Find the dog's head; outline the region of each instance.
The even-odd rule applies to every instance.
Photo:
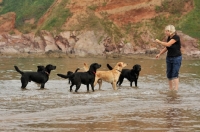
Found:
[[[48,72],[52,71],[50,70],[55,70],[56,68],[57,67],[50,64],[48,64],[47,66],[46,64],[45,70]]]
[[[118,62],[114,68],[114,69],[121,70],[129,64],[122,62]]]
[[[44,71],[45,69],[45,67],[43,66],[39,66],[41,65],[37,66],[38,70],[37,68],[37,72]]]
[[[133,66],[132,70],[136,72],[140,72],[141,70],[141,65],[137,64]]]
[[[90,67],[89,71],[96,72],[96,70],[100,68],[102,66],[100,64],[96,63],[92,63],[90,66]]]

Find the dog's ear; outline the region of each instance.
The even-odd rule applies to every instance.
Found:
[[[136,65],[134,65],[132,69],[135,71],[136,69]]]
[[[121,67],[122,67],[122,63],[119,63],[118,66]]]

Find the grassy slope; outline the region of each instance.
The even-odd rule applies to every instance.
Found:
[[[46,30],[60,32],[62,30],[62,26],[66,21],[66,19],[72,15],[72,14],[69,9],[65,8],[66,3],[70,2],[68,1],[70,0],[62,0],[62,2],[54,8],[53,8],[51,13],[46,20],[46,21],[40,28],[39,26],[39,30],[41,29]]]
[[[1,7],[0,14],[4,14],[8,12],[15,12],[17,16],[16,21],[16,28],[25,33],[30,31],[36,28],[36,24],[41,16],[43,15],[52,4],[55,1],[53,0],[3,0],[2,4],[1,2]],[[28,20],[32,18],[36,19],[35,20],[35,24],[31,25],[29,24],[25,24],[25,20]]]
[[[184,33],[189,35],[200,40],[200,0],[194,0],[194,5],[195,7],[193,11],[192,11],[181,20],[179,25],[178,28],[184,32]]]

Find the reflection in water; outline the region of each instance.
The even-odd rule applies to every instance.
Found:
[[[200,86],[200,70],[199,72],[200,61],[185,61],[184,59],[180,74],[180,87],[178,93],[170,92],[168,90],[168,86],[165,74],[165,60],[143,59],[107,59],[85,58],[72,59],[68,58],[16,58],[0,58],[1,63],[0,68],[0,131],[74,131],[136,131],[167,132],[188,132],[200,130],[200,107],[199,103],[200,97],[199,84]],[[78,67],[82,66],[84,62],[90,63],[97,62],[102,64],[101,70],[107,70],[106,64],[114,65],[119,61],[123,61],[129,64],[126,68],[131,68],[135,64],[139,64],[142,66],[142,70],[138,80],[138,88],[130,87],[130,84],[126,79],[117,91],[114,91],[109,83],[103,82],[102,86],[102,90],[98,90],[98,86],[95,87],[95,92],[86,92],[86,86],[82,84],[79,93],[69,92],[69,86],[68,81],[57,77],[56,73],[65,73],[70,70],[73,71]],[[38,90],[39,88],[36,83],[30,82],[27,87],[28,90],[22,91],[20,88],[21,84],[20,79],[20,75],[15,71],[13,66],[16,65],[22,70],[36,71],[37,65],[45,65],[50,63],[57,66],[57,70],[51,72],[50,79],[46,84],[46,90]]]
[[[180,122],[181,124],[180,118],[181,120],[181,116],[180,113],[181,115],[181,110],[178,108],[169,108],[166,113],[167,123],[167,127],[171,129],[169,130],[175,130],[180,128],[181,126],[181,125]]]
[[[176,108],[175,106],[171,106],[169,107],[168,107],[166,112],[167,126],[169,129],[175,131],[176,129],[180,130],[179,129],[181,126],[181,113],[182,113],[180,108]],[[169,91],[167,97],[167,103],[170,104],[181,104],[181,102],[180,97],[176,91]]]

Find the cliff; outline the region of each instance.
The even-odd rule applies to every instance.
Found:
[[[168,24],[173,24],[178,27],[179,27],[177,32],[181,38],[183,53],[187,55],[199,57],[200,55],[198,39],[184,33],[180,28],[181,22],[187,14],[194,10],[194,0],[182,0],[184,1],[177,0],[175,3],[168,0],[136,0],[138,1],[128,0],[124,1],[118,0],[74,0],[70,1],[66,0],[54,0],[52,4],[48,7],[40,18],[32,17],[23,18],[22,24],[16,24],[18,14],[14,12],[8,12],[0,16],[0,54],[25,53],[40,53],[55,52],[64,53],[70,55],[84,56],[91,55],[104,55],[116,53],[124,55],[131,54],[155,54],[163,47],[156,44],[154,40],[158,38],[165,40],[163,32],[164,27]],[[182,4],[181,9],[176,7]],[[179,15],[173,13],[178,11]],[[23,29],[19,25],[23,25]]]

